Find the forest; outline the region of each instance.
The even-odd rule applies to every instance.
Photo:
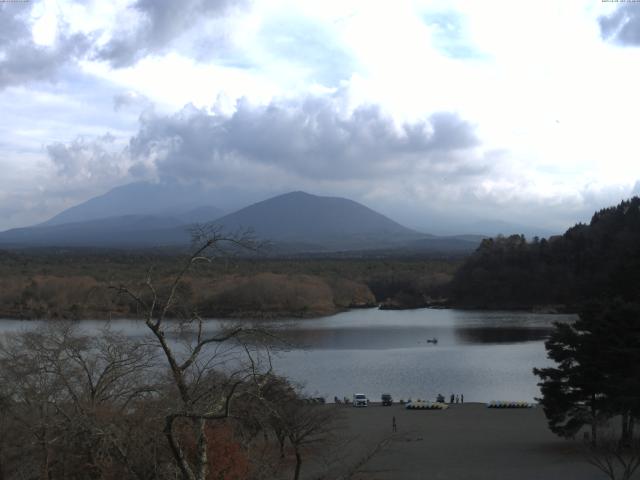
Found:
[[[205,317],[250,317],[255,318],[308,317],[331,314],[350,308],[376,306],[380,304],[404,308],[424,306],[433,299],[444,296],[444,287],[451,279],[462,258],[457,255],[407,258],[388,257],[382,258],[267,258],[257,255],[232,258],[216,258],[206,265],[197,265],[185,278],[180,291],[185,306],[196,310]],[[0,251],[0,317],[24,319],[69,319],[138,317],[140,313],[137,305],[117,295],[109,287],[121,282],[143,282],[151,269],[161,288],[184,260],[184,254],[173,252],[68,249],[63,251],[45,250]]]
[[[546,307],[576,312],[586,300],[619,298],[630,301],[637,300],[640,290],[640,198],[635,197],[616,206],[597,211],[593,216],[589,224],[578,224],[566,231],[564,235],[528,241],[521,235],[485,239],[476,251],[457,270],[450,285],[449,293],[454,305],[469,308],[480,308],[525,309]]]

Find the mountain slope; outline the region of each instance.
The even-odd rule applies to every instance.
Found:
[[[219,219],[215,222],[229,232],[250,227],[258,237],[273,241],[293,243],[303,243],[320,247],[338,249],[363,248],[378,248],[407,242],[430,236],[407,228],[357,202],[343,198],[317,196],[302,192],[291,192],[249,206]]]
[[[158,217],[147,215],[128,215],[57,225],[40,226],[14,229],[0,233],[0,245],[13,246],[33,246],[44,247],[48,246],[69,247],[149,247],[186,244],[190,239],[185,226],[180,220],[170,217]]]
[[[120,216],[137,215],[172,216],[178,217],[182,214],[212,204],[208,193],[202,189],[191,185],[187,186],[175,184],[156,184],[145,182],[137,182],[114,188],[106,193],[63,211],[41,225],[46,226],[58,225]],[[212,216],[209,221],[222,215],[222,211],[216,209],[208,213]],[[206,207],[212,209],[216,207]]]

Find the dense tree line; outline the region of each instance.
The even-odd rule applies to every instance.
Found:
[[[484,308],[527,308],[546,305],[561,305],[575,310],[587,300],[597,298],[619,298],[632,301],[640,296],[640,198],[635,197],[614,207],[604,209],[594,214],[589,225],[578,224],[561,236],[527,241],[521,234],[484,240],[472,256],[467,259],[456,273],[450,287],[450,294],[455,305]]]

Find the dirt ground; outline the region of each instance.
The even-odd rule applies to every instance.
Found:
[[[383,407],[375,404],[365,408],[340,407],[343,417],[338,434],[343,443],[308,461],[302,470],[303,478],[316,479],[389,480],[393,479],[494,480],[507,479],[530,480],[599,480],[608,478],[586,462],[581,443],[560,439],[548,430],[542,409],[488,409],[485,404],[469,403],[462,405],[452,405],[449,409],[441,411],[407,410],[402,406]],[[392,433],[392,419],[395,415],[398,432]]]

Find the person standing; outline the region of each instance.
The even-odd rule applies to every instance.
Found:
[[[463,404],[464,402],[464,396],[462,393],[460,396],[460,403]]]
[[[459,402],[459,397],[457,393],[455,396],[455,403],[458,404]]]
[[[450,404],[453,404],[454,402],[454,396],[453,392],[450,396]]]
[[[397,417],[393,416],[392,421],[392,431],[393,433],[397,432],[397,429],[396,418]]]

